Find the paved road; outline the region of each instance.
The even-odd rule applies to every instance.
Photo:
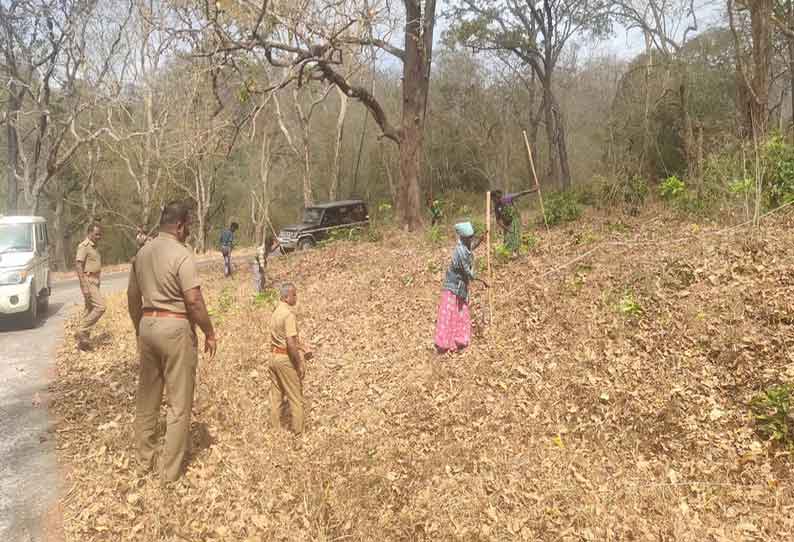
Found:
[[[54,356],[56,347],[63,338],[64,321],[76,304],[82,304],[82,296],[76,279],[55,283],[47,315],[42,317],[37,329],[25,330],[11,320],[0,320],[0,542],[39,542],[48,538],[52,518],[56,523],[60,520],[53,511],[57,503],[59,481],[56,462],[54,429],[47,411],[47,387],[54,377]],[[105,294],[119,291],[126,287],[127,272],[102,275],[102,290]],[[241,256],[234,259],[238,267],[251,257]],[[199,267],[206,269],[217,261],[199,262]]]
[[[77,280],[55,283],[48,313],[34,330],[23,330],[14,321],[0,320],[0,542],[30,542],[42,540],[43,519],[57,503],[58,481],[53,428],[47,412],[47,386],[54,376],[54,351],[64,333],[64,321],[76,303],[83,303]],[[126,272],[103,277],[102,289],[105,293],[121,290],[126,284]]]

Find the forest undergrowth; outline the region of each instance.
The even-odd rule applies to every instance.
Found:
[[[111,297],[94,352],[78,353],[69,341],[59,353],[54,396],[59,460],[65,471],[64,508],[67,539],[75,541],[298,540],[783,540],[794,537],[794,484],[790,448],[762,437],[749,405],[755,396],[775,385],[794,382],[794,275],[791,256],[793,214],[768,217],[758,232],[686,222],[663,211],[634,217],[591,215],[547,232],[539,227],[529,253],[508,261],[495,260],[493,321],[489,323],[488,292],[478,285],[473,288],[474,339],[463,354],[438,356],[431,347],[437,299],[454,240],[392,231],[377,242],[334,242],[324,248],[270,260],[270,280],[296,282],[301,333],[317,347],[306,376],[307,431],[299,440],[270,427],[268,419],[268,323],[274,295],[254,296],[251,276],[242,268],[234,280],[222,280],[219,267],[204,274],[205,291],[220,338],[217,358],[200,360],[192,433],[193,454],[183,481],[165,490],[154,475],[139,471],[133,458],[132,435],[137,359],[123,294]]]

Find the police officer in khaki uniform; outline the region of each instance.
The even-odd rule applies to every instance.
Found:
[[[205,337],[204,351],[212,357],[216,350],[216,339],[200,288],[198,273],[192,252],[183,244],[190,234],[191,208],[183,202],[172,202],[165,207],[161,216],[159,235],[141,248],[132,264],[127,293],[129,313],[138,338],[140,365],[136,402],[135,435],[139,458],[148,469],[154,465],[158,437],[156,429],[164,388],[168,395],[167,426],[164,447],[157,462],[161,478],[165,482],[179,479],[189,446],[189,434],[191,411],[193,401],[198,354],[195,326],[200,327]]]
[[[311,359],[312,352],[301,345],[298,333],[297,320],[292,308],[297,302],[297,289],[292,283],[285,283],[280,288],[281,301],[271,316],[271,342],[272,356],[269,366],[269,374],[271,382],[270,398],[271,422],[274,428],[280,427],[280,414],[282,401],[285,396],[291,412],[291,430],[296,434],[302,434],[304,426],[304,417],[302,383],[305,373],[305,366],[301,355],[303,351],[306,359]]]
[[[79,244],[76,255],[76,271],[85,303],[85,312],[76,336],[78,347],[82,350],[87,350],[90,346],[88,341],[91,329],[106,311],[106,303],[100,291],[101,264],[101,256],[96,246],[102,238],[102,230],[100,224],[93,224],[90,228],[87,238]]]

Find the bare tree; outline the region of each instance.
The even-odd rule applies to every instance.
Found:
[[[768,125],[769,89],[770,85],[772,45],[771,43],[771,28],[773,20],[773,0],[759,0],[745,4],[728,0],[727,5],[730,27],[734,37],[737,75],[739,81],[737,101],[737,106],[741,129],[740,133],[743,137],[756,142],[766,134]],[[738,10],[749,11],[751,36],[750,52],[749,57],[745,52],[748,48],[743,46],[736,22],[736,14]]]
[[[165,91],[168,87],[166,64],[175,58],[177,45],[173,36],[163,30],[170,12],[168,6],[156,0],[133,0],[133,21],[125,35],[125,62],[118,71],[116,81],[119,86],[129,89],[128,93],[108,106],[108,134],[102,141],[110,151],[122,161],[135,189],[136,200],[132,206],[127,200],[118,208],[113,210],[114,214],[133,228],[137,225],[152,226],[157,217],[157,209],[162,205],[164,183],[166,179],[165,128],[169,121],[169,116],[179,96]]]
[[[301,139],[300,153],[303,165],[302,188],[304,207],[314,206],[314,197],[312,185],[311,129],[311,121],[317,107],[325,101],[333,85],[329,85],[315,93],[314,86],[307,87],[309,100],[308,106],[302,103],[302,94],[297,86],[293,90],[293,103],[299,124]]]
[[[530,66],[540,82],[542,89],[542,106],[549,149],[549,164],[548,177],[558,179],[562,188],[568,188],[572,182],[566,140],[564,115],[554,90],[555,73],[562,53],[573,37],[588,32],[597,34],[607,30],[607,2],[600,0],[545,0],[538,2],[527,0],[458,0],[450,12],[453,33],[460,42],[476,51],[506,53],[515,56],[525,65]]]
[[[107,128],[82,121],[85,114],[107,100],[109,90],[104,85],[129,17],[104,18],[106,4],[98,1],[88,2],[77,0],[13,0],[0,3],[0,81],[8,90],[5,119],[8,145],[7,175],[9,212],[24,209],[34,213],[38,212],[43,194],[52,180],[58,176],[80,148],[100,136]],[[92,47],[97,43],[108,43],[106,50]],[[20,192],[25,200],[23,205],[19,201]]]
[[[234,52],[262,50],[273,65],[291,68],[298,73],[298,85],[315,80],[323,80],[336,86],[349,97],[359,101],[368,108],[384,136],[399,145],[401,178],[397,191],[396,207],[399,218],[409,228],[419,227],[423,221],[420,198],[420,174],[422,166],[422,151],[436,16],[436,0],[403,0],[401,19],[405,46],[401,48],[389,42],[392,26],[398,15],[392,11],[389,1],[364,1],[357,2],[312,2],[290,3],[272,2],[206,3],[201,14],[212,26],[218,38],[217,55],[228,55]],[[344,74],[340,68],[342,46],[352,44],[375,48],[391,55],[403,65],[402,92],[402,120],[399,128],[391,123],[380,101],[369,91]],[[372,30],[365,39],[360,36],[360,28]],[[384,29],[385,35],[375,36],[375,29]]]

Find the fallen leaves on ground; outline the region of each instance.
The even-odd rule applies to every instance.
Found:
[[[166,488],[136,465],[132,444],[137,358],[123,295],[113,296],[96,332],[96,350],[80,354],[69,341],[58,355],[59,377],[54,389],[59,457],[68,474],[64,497],[66,533],[74,541],[286,540],[785,540],[794,536],[792,460],[786,452],[758,441],[746,406],[751,397],[772,383],[794,378],[792,218],[770,220],[755,237],[740,229],[717,236],[718,225],[691,226],[665,214],[652,219],[593,216],[575,225],[538,233],[539,243],[530,254],[495,268],[495,321],[489,327],[487,294],[479,285],[473,288],[474,341],[464,354],[436,356],[431,344],[440,284],[454,240],[432,245],[418,235],[394,232],[378,243],[334,243],[322,249],[270,260],[269,279],[294,281],[299,289],[299,320],[303,335],[317,348],[306,377],[307,431],[300,439],[269,427],[268,324],[272,306],[254,299],[252,280],[244,269],[232,280],[223,280],[216,271],[204,276],[205,290],[221,337],[217,358],[200,362],[192,431],[193,454],[183,480]],[[548,272],[590,251],[588,256],[554,273]]]

